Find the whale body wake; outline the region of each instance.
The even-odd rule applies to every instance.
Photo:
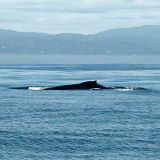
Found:
[[[128,86],[130,87],[116,86],[109,86],[107,87],[97,83],[96,79],[95,81],[87,81],[75,84],[68,85],[64,85],[52,87],[36,87],[32,86],[20,87],[13,87],[10,89],[22,89],[37,90],[97,90],[101,89],[102,91],[102,89],[109,90],[113,89],[122,90],[146,90],[145,88],[139,87],[132,87]]]

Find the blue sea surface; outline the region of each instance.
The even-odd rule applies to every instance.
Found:
[[[83,65],[39,65],[0,65],[0,159],[5,160],[160,160],[160,65],[129,65],[125,64]],[[22,87],[26,86],[37,87],[53,86],[77,83],[88,80],[97,80],[97,82],[105,86],[128,86],[143,87],[147,90],[73,90],[59,90],[40,90],[36,91],[32,90],[21,90],[9,89],[12,87]]]

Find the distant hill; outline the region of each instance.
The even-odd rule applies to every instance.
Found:
[[[84,54],[97,55],[102,54],[131,55],[135,54],[139,55],[146,54],[160,54],[160,26],[143,26],[141,27],[118,29],[109,30],[95,34],[90,35],[74,34],[58,34],[56,35],[40,33],[35,33],[19,32],[7,30],[0,30],[0,53],[19,54],[73,54],[75,55],[80,54]]]

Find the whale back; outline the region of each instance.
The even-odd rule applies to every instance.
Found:
[[[98,84],[96,80],[92,81],[86,81],[81,83],[68,85],[64,85],[50,88],[46,89],[47,90],[69,90],[84,89],[94,89],[94,88],[99,89],[103,89],[107,88],[103,86],[99,84]]]
[[[24,89],[39,90],[82,90],[97,89],[109,89],[107,90],[111,89],[114,90],[112,89],[125,90],[146,90],[145,88],[139,87],[131,87],[115,86],[110,86],[106,87],[102,85],[98,84],[96,80],[92,81],[87,81],[76,84],[66,85],[57,86],[53,87],[30,87],[26,86],[22,87],[13,87],[9,89]]]

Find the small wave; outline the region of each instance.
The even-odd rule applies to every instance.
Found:
[[[115,88],[118,90],[122,91],[126,91],[139,90],[147,90],[145,88],[139,87],[125,87],[123,88]]]
[[[30,87],[27,89],[32,90],[44,90],[50,87]]]

